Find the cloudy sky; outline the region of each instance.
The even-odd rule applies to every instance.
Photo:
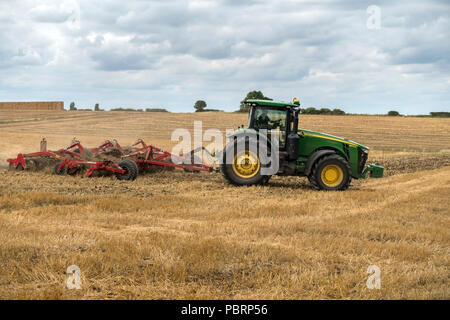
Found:
[[[72,100],[80,107],[90,107],[99,102],[102,108],[119,107],[162,107],[172,111],[192,112],[195,100],[202,99],[212,108],[234,111],[249,90],[262,90],[265,95],[278,100],[290,100],[297,96],[304,107],[339,107],[348,112],[365,113],[383,113],[392,109],[408,114],[427,113],[431,111],[450,111],[450,0],[372,1],[236,0],[99,0],[0,0],[0,101],[61,100],[68,106]]]

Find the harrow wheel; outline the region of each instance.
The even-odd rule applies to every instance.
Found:
[[[136,163],[134,161],[130,160],[123,160],[118,163],[118,166],[122,169],[126,171],[127,172],[123,174],[119,173],[115,173],[117,179],[120,180],[134,180],[137,178],[138,172],[138,167]]]

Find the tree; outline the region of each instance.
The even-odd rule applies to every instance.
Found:
[[[146,107],[145,112],[169,112],[169,111],[163,108],[147,108]]]
[[[197,110],[194,112],[203,112],[207,105],[205,101],[201,100],[197,100],[199,101],[196,101],[194,107]]]
[[[78,109],[75,107],[75,103],[73,102],[72,102],[70,104],[70,110],[71,110],[73,111]]]
[[[313,107],[309,107],[305,109],[304,108],[302,113],[307,114],[317,114],[318,110],[317,110]]]
[[[343,110],[336,108],[332,110],[332,114],[335,115],[344,115],[345,113]]]
[[[241,100],[239,112],[247,112],[250,110],[250,106],[248,106],[245,102],[250,99],[270,100],[272,100],[272,99],[265,96],[264,95],[261,91],[251,91],[251,93],[250,91],[242,102]]]
[[[321,108],[318,112],[318,114],[331,114],[331,110],[328,108]]]
[[[450,117],[450,112],[430,112],[431,117]]]
[[[323,108],[317,109],[313,107],[309,107],[305,109],[300,109],[302,114],[309,114],[336,115],[343,115],[346,113],[342,110],[337,108],[335,108],[332,110],[328,108]]]
[[[398,116],[401,114],[397,111],[391,110],[393,111],[389,111],[387,115],[390,116]]]
[[[100,108],[98,103],[96,103],[94,109],[96,111],[100,111]]]

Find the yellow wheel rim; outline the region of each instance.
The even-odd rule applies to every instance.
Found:
[[[256,175],[260,168],[260,163],[259,159],[256,154],[247,150],[239,153],[235,155],[232,167],[235,173],[239,176],[247,179],[252,177]]]
[[[321,175],[322,182],[327,186],[330,187],[335,187],[339,185],[343,180],[343,172],[341,168],[339,166],[335,165],[328,165],[323,168]]]

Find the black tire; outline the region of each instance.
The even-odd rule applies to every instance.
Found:
[[[330,154],[318,159],[314,164],[311,173],[308,177],[311,184],[315,189],[320,190],[327,190],[332,191],[341,190],[345,190],[349,187],[351,180],[351,169],[348,163],[345,159],[340,156],[336,154]],[[331,165],[336,166],[341,169],[342,176],[342,180],[335,185],[330,185],[323,181],[322,177],[322,173],[324,168]]]
[[[62,163],[59,163],[55,165],[54,170],[53,169],[54,174],[59,175],[65,175],[67,174],[67,170],[68,166],[66,165],[63,166],[59,171],[58,173],[58,169],[61,164]]]
[[[235,154],[234,151],[237,147],[238,142],[236,140],[234,143],[230,143],[224,148],[222,162],[220,166],[220,171],[225,180],[230,184],[237,186],[241,186],[246,185],[248,186],[253,185],[262,185],[268,182],[271,176],[265,176],[261,175],[261,159],[259,159],[260,165],[257,172],[249,178],[245,178],[237,174],[233,168],[233,164],[226,163],[226,157],[227,153]],[[247,140],[245,143],[245,151],[251,150],[249,141]],[[265,150],[261,150],[260,154],[267,154]],[[264,148],[261,144],[260,148]],[[254,150],[258,150],[257,148],[254,148]]]
[[[267,185],[269,181],[272,176],[263,176],[263,180],[261,184],[263,185]]]
[[[115,173],[116,178],[119,180],[127,180],[131,181],[136,179],[138,175],[138,167],[136,163],[134,161],[130,160],[121,160],[123,161],[119,161],[118,166],[123,169],[127,172],[123,174],[119,173]]]

